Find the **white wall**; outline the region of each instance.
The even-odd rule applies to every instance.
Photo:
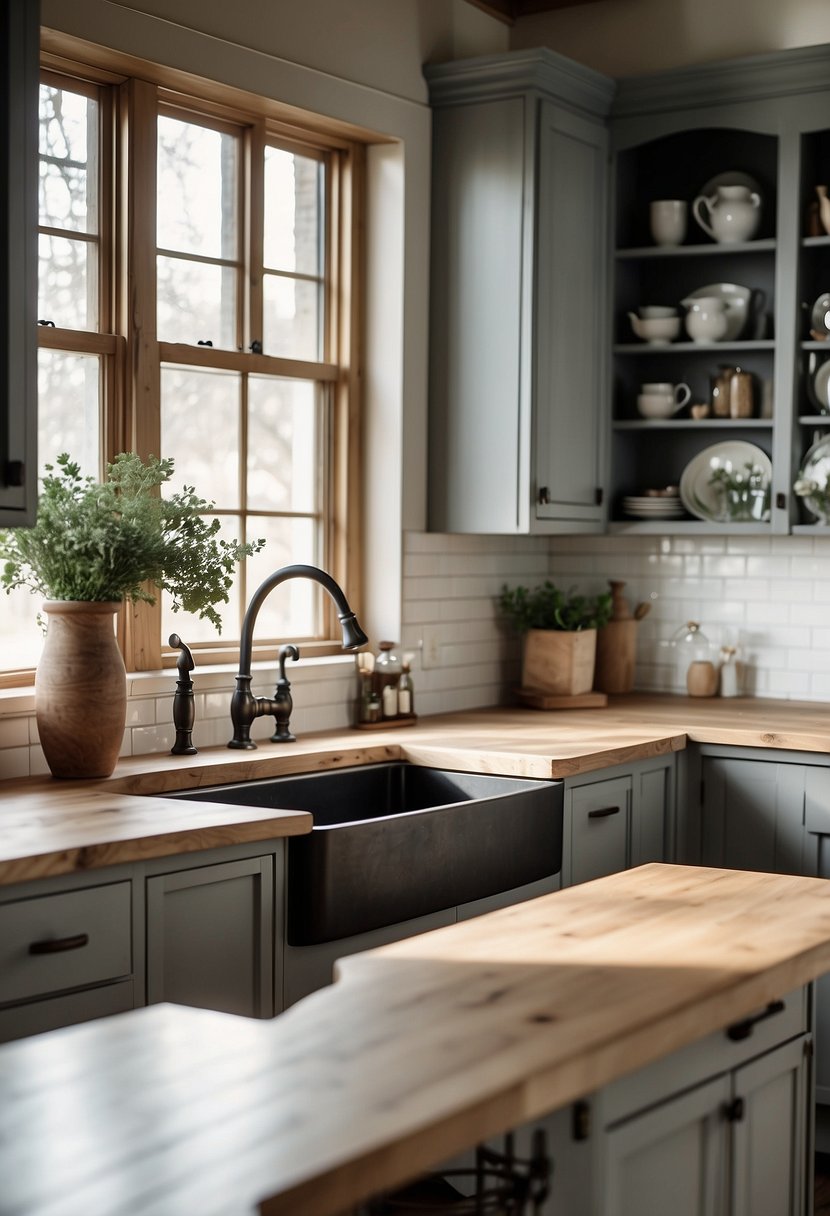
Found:
[[[830,42],[830,4],[825,0],[598,0],[520,20],[512,29],[511,49],[521,49],[544,45],[611,76],[627,76],[748,55]]]

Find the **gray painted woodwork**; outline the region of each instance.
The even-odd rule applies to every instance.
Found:
[[[66,892],[55,893],[0,906],[0,1004],[22,1001],[128,976],[132,974],[131,905],[130,881]],[[30,949],[62,942],[69,948],[52,953],[31,953]]]
[[[676,1216],[725,1216],[727,1209],[723,1202],[725,1188],[726,1148],[721,1110],[729,1098],[729,1078],[724,1076],[703,1084],[609,1130],[603,1138],[603,1187],[602,1216],[666,1216],[667,1211]]]
[[[787,873],[805,873],[804,803],[806,766],[798,764],[704,756],[701,763],[704,794],[702,809],[702,864],[730,868]]]
[[[4,132],[0,142],[0,190],[4,203],[0,211],[0,526],[31,525],[34,521],[37,497],[37,329],[38,109],[40,6],[38,0],[8,0],[0,9],[0,122]]]
[[[604,120],[614,87],[608,79],[542,51],[426,68],[433,107],[433,166],[430,395],[430,527],[437,530],[491,534],[599,530],[604,516],[597,494],[601,488],[604,363],[596,354],[604,348],[607,210],[605,205],[606,135]]]
[[[6,1042],[133,1009],[136,1005],[134,981],[128,979],[98,986],[85,988],[59,996],[29,1001],[22,1004],[0,1008],[0,1043]]]
[[[585,881],[650,861],[671,861],[675,854],[675,757],[670,755],[567,779],[565,785],[562,886]]]
[[[270,855],[158,875],[147,879],[147,1004],[169,1001],[255,1017],[271,1017],[274,1013],[274,859]]]
[[[600,1137],[601,1164],[593,1208],[606,1216],[662,1216],[669,1211],[683,1216],[797,1216],[806,1212],[808,1160],[811,1138],[810,1035],[806,1033],[808,1004],[803,990],[786,996],[784,1012],[757,1024],[748,1039],[733,1043],[721,1031],[609,1087],[599,1095],[595,1117],[607,1130]],[[726,1106],[738,1098],[744,1104],[740,1118],[726,1119]]]

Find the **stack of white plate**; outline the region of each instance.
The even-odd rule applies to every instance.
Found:
[[[642,519],[674,519],[683,517],[685,508],[677,496],[639,495],[632,495],[623,497],[623,511],[629,516]]]

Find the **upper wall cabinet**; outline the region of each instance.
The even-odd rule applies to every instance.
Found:
[[[7,0],[0,8],[0,233],[0,527],[32,524],[36,505],[36,433],[37,381],[36,351],[38,103],[39,43],[39,5],[37,0]]]
[[[609,127],[612,153],[612,284],[610,522],[611,531],[784,533],[817,523],[821,498],[798,500],[792,489],[805,458],[823,487],[830,463],[830,323],[830,203],[823,208],[816,187],[830,186],[830,48],[820,47],[620,82]],[[663,409],[644,388],[657,385],[675,390],[676,403]],[[644,501],[650,491],[679,486],[680,498]],[[685,213],[685,223],[673,234],[669,227],[672,207]],[[652,204],[663,200],[665,214],[652,222]]]
[[[542,49],[426,68],[434,114],[430,392],[430,525],[433,530],[473,533],[600,531],[603,523],[608,275],[607,234],[607,115],[615,87],[607,78]]]

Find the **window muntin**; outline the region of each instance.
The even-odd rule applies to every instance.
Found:
[[[45,82],[40,86],[39,137],[39,289],[38,316],[65,328],[97,330],[99,319],[98,276],[99,224],[99,136],[100,122],[97,98],[71,88]]]
[[[211,85],[209,103],[162,87],[151,64],[144,79],[126,80],[114,58],[111,70],[66,66],[46,53],[41,102],[41,246],[43,254],[39,316],[58,325],[39,329],[41,356],[40,448],[44,461],[67,448],[87,473],[101,475],[106,460],[122,449],[175,456],[177,484],[186,482],[215,503],[224,536],[269,539],[266,550],[241,571],[229,605],[220,607],[224,625],[221,638],[203,622],[141,605],[123,639],[128,670],[154,668],[162,662],[162,642],[173,629],[220,659],[236,655],[239,623],[251,591],[275,568],[292,561],[313,562],[330,570],[356,603],[349,521],[344,514],[356,445],[348,441],[348,395],[356,381],[349,369],[357,351],[353,235],[359,229],[350,194],[360,154],[340,138],[311,134],[308,146],[300,141],[294,116],[285,139],[256,98],[247,117],[234,96],[226,110],[219,100],[220,86]],[[276,639],[315,640],[324,652],[339,649],[329,602],[310,586],[297,581],[284,585],[258,623],[256,645],[271,658]],[[220,165],[223,186],[211,196],[207,219],[194,209],[187,220],[154,221],[155,184],[181,137],[183,125],[194,138],[191,151],[197,164]],[[35,598],[26,591],[5,598],[0,620],[0,683],[26,682],[26,674],[7,676],[2,671],[35,666],[42,643]],[[283,339],[281,356],[267,349],[263,278],[281,285],[281,325],[306,337]],[[261,458],[273,424],[282,461],[277,473]],[[218,317],[219,345],[201,347],[195,328],[212,328]],[[169,264],[178,281],[158,291],[158,316],[148,311]],[[189,394],[187,411],[172,405],[173,372],[182,377],[174,390]],[[313,224],[295,215],[299,197],[307,199]],[[184,325],[189,304],[202,309],[197,324]],[[338,294],[350,301],[345,323],[338,320]],[[281,234],[275,226],[280,209],[291,216]],[[160,153],[154,135],[159,120],[166,132]],[[198,276],[213,275],[212,296]],[[218,422],[205,423],[216,408],[224,411]]]

